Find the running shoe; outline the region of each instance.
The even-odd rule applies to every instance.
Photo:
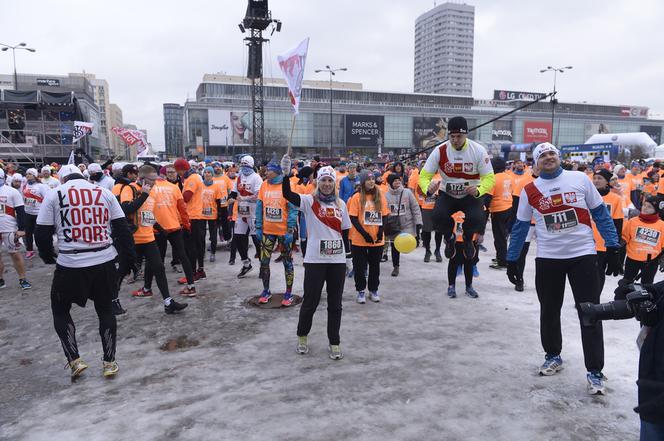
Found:
[[[370,292],[370,300],[377,303],[380,302],[380,297],[378,292],[376,291],[372,292]]]
[[[143,287],[137,290],[131,292],[132,297],[137,297],[141,298],[146,297],[152,297],[153,294],[151,290],[146,289]]]
[[[545,361],[539,369],[539,374],[542,376],[550,376],[554,375],[563,369],[563,362],[562,358],[558,355],[555,356],[551,355],[546,355]]]
[[[216,261],[216,256],[213,252],[211,255],[210,253],[209,262],[211,262],[212,263]]]
[[[68,366],[71,370],[71,379],[76,378],[80,376],[84,370],[88,368],[89,366],[82,361],[80,357],[74,360],[73,360],[65,365],[65,370]]]
[[[244,264],[240,272],[237,276],[237,278],[244,278],[248,272],[249,273],[252,269],[252,265],[250,263],[248,266]]]
[[[109,362],[105,361],[103,361],[103,376],[107,378],[112,377],[113,377],[118,373],[119,369],[119,368],[118,364],[114,361]]]
[[[33,251],[27,251],[25,255],[25,258],[29,260],[33,258],[35,256],[35,252]]]
[[[343,357],[343,353],[342,353],[339,345],[330,345],[329,348],[329,357],[333,360],[341,360]]]
[[[476,265],[473,265],[473,277],[478,278],[480,274],[478,269]]]
[[[114,299],[112,302],[112,311],[114,315],[119,316],[117,315],[122,315],[126,313],[126,311],[122,306],[120,303],[119,299]]]
[[[230,258],[228,264],[231,265],[235,265],[235,258]]]
[[[185,297],[196,297],[197,295],[196,288],[194,287],[185,287],[178,293],[181,295]]]
[[[298,336],[298,343],[296,348],[296,352],[299,354],[303,355],[308,353],[309,352],[308,341],[308,337],[306,336]]]
[[[435,252],[434,250],[434,254],[436,262],[440,262],[439,263],[443,261],[443,259],[441,255],[440,250],[436,250]]]
[[[463,249],[464,257],[468,260],[472,260],[476,257],[477,253],[477,249],[474,242],[471,240],[464,240],[463,243]]]
[[[484,245],[480,244],[478,247],[480,251],[485,252],[489,251],[488,250]]]
[[[285,294],[284,292],[284,297],[282,301],[281,300],[281,305],[287,307],[291,306],[293,303],[293,296],[291,293],[287,292]]]
[[[19,284],[22,290],[32,289],[32,285],[25,279],[19,279]]]
[[[472,298],[478,298],[479,296],[475,289],[471,286],[466,286],[466,290],[465,291],[466,295]]]
[[[169,305],[164,305],[164,310],[166,314],[173,314],[177,312],[185,309],[189,305],[186,303],[179,303],[174,300],[171,299],[171,301]]]
[[[515,291],[519,292],[523,292],[524,290],[524,283],[521,281],[520,281],[516,284],[515,285]]]
[[[456,249],[455,245],[456,243],[456,239],[454,235],[444,238],[445,244],[444,254],[448,259],[452,259],[455,255],[456,253]]]
[[[272,296],[271,292],[268,290],[264,290],[261,294],[258,301],[259,301],[260,304],[267,304],[271,298]]]
[[[508,266],[496,263],[493,263],[488,266],[491,268],[497,270],[506,270]]]
[[[397,277],[399,274],[399,266],[395,266],[394,268],[393,266],[393,270],[391,274],[392,277]]]
[[[6,287],[6,283],[5,283],[4,279],[0,278],[0,289],[4,288]]]
[[[182,273],[182,269],[177,265],[172,265],[172,271],[176,273]]]
[[[424,262],[426,263],[430,262],[431,256],[432,255],[429,249],[425,250]]]
[[[206,279],[206,274],[203,268],[199,268],[196,272],[194,276],[194,280],[202,280]]]
[[[455,289],[455,286],[449,286],[447,292],[448,297],[452,299],[452,298],[456,298],[457,296]]]
[[[357,297],[357,303],[361,304],[365,304],[366,303],[366,299],[365,292],[363,291],[359,291]]]
[[[606,392],[604,384],[605,376],[600,372],[587,372],[588,390],[589,395],[605,395]]]

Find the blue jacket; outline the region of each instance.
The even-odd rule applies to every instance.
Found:
[[[343,178],[340,183],[339,193],[339,197],[346,203],[347,203],[351,196],[355,193],[355,189],[356,185],[359,185],[359,174],[356,174],[355,179],[351,180],[349,176]]]

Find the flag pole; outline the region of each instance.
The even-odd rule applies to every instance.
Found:
[[[290,134],[288,144],[287,155],[290,156],[292,155],[292,142],[296,120],[296,115],[294,112],[292,116],[292,121]]]

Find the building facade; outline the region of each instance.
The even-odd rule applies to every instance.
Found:
[[[474,6],[456,3],[444,3],[419,16],[415,23],[414,56],[414,92],[419,93],[430,93],[472,96],[473,61],[474,41]]]
[[[173,103],[163,103],[164,127],[165,151],[167,156],[175,157],[184,155],[184,108],[182,105]]]
[[[652,139],[661,134],[664,121],[648,119],[643,107],[637,107],[568,103],[558,103],[552,124],[550,102],[538,102],[525,109],[485,124],[527,102],[522,100],[476,100],[471,97],[366,91],[357,83],[347,83],[342,87],[333,82],[332,95],[332,113],[330,118],[330,89],[304,81],[300,110],[293,132],[292,144],[295,154],[310,156],[316,154],[331,158],[352,154],[374,156],[380,151],[398,153],[412,152],[447,136],[447,119],[457,115],[466,117],[470,127],[482,126],[469,135],[497,153],[504,146],[552,141],[557,145],[583,144],[593,133],[609,131],[613,133],[650,131]],[[266,78],[264,87],[265,105],[264,111],[265,147],[262,152],[254,152],[250,110],[251,106],[250,86],[244,77],[206,75],[197,90],[196,100],[184,104],[184,146],[186,155],[229,158],[242,153],[253,153],[265,159],[286,151],[291,131],[293,114],[286,87],[282,81]]]
[[[123,127],[123,114],[121,108],[112,102],[109,106],[109,115],[107,119],[108,123],[108,129],[110,140],[110,147],[111,151],[114,156],[123,156],[125,149],[125,144],[119,136],[112,132],[112,127]]]

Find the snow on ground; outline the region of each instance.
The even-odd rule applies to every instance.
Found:
[[[13,270],[6,271],[7,288],[1,291],[0,328],[0,440],[166,440],[584,440],[638,440],[639,415],[635,414],[638,353],[634,342],[639,326],[634,319],[604,323],[608,396],[587,396],[579,327],[569,286],[562,314],[564,371],[552,378],[535,375],[544,355],[539,338],[539,309],[534,286],[534,248],[527,263],[525,293],[516,293],[503,272],[487,268],[494,254],[490,232],[485,242],[491,251],[482,254],[475,286],[481,297],[474,300],[463,295],[463,277],[457,278],[458,299],[447,299],[446,262],[424,264],[422,248],[402,258],[400,277],[390,277],[391,263],[381,264],[381,303],[356,304],[353,280],[347,278],[341,332],[344,360],[332,362],[327,355],[325,299],[320,303],[310,338],[311,352],[304,357],[295,353],[298,308],[263,310],[245,305],[245,300],[261,291],[256,261],[248,279],[235,279],[240,266],[227,266],[228,252],[219,252],[216,264],[207,264],[208,279],[199,283],[200,298],[189,300],[190,307],[178,316],[166,316],[157,292],[152,299],[131,299],[127,293],[141,285],[125,285],[121,295],[128,314],[119,319],[117,359],[121,369],[117,378],[108,381],[101,376],[101,348],[93,306],[72,309],[82,356],[91,366],[81,379],[71,384],[60,345],[52,326],[49,295],[52,270],[36,259],[30,263],[29,278],[35,289],[20,293]],[[284,288],[282,266],[272,263],[273,293]],[[609,277],[601,300],[610,301],[617,279]],[[303,268],[297,257],[295,291],[301,295]],[[159,349],[166,342],[180,337],[181,348],[171,351]],[[176,274],[167,271],[171,288],[176,293]]]

